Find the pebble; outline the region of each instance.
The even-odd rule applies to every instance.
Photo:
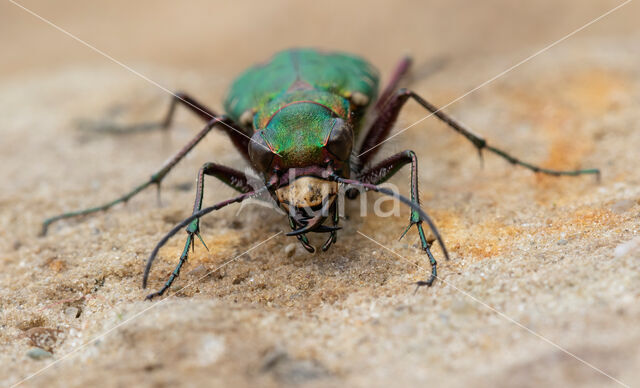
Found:
[[[79,317],[80,313],[80,310],[76,307],[69,307],[64,310],[64,315],[68,318],[74,319]]]
[[[201,264],[195,268],[188,273],[188,276],[191,277],[199,277],[197,278],[204,276],[207,272],[207,270],[205,266]]]
[[[58,338],[61,333],[61,330],[43,327],[35,327],[28,330],[24,333],[26,337],[30,339],[31,343],[36,347],[50,351],[58,344]]]
[[[624,213],[629,210],[635,205],[635,201],[634,201],[630,199],[625,199],[617,202],[613,204],[610,208],[614,213],[620,214]]]
[[[53,357],[52,353],[45,350],[37,347],[33,347],[27,351],[26,355],[31,358],[35,360],[40,360]]]
[[[614,250],[614,254],[616,258],[622,257],[635,250],[640,250],[640,235],[628,241],[618,245]]]

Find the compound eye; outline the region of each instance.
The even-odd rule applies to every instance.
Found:
[[[351,153],[353,144],[353,131],[350,125],[340,118],[336,118],[332,129],[329,135],[325,146],[329,152],[341,161],[347,161]]]
[[[253,165],[259,171],[264,172],[268,172],[274,157],[274,154],[269,147],[264,139],[262,135],[262,131],[258,131],[253,135],[248,147],[249,155]]]

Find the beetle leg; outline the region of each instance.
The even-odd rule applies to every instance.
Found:
[[[112,207],[120,203],[125,203],[130,199],[148,187],[155,184],[159,187],[164,178],[177,163],[181,160],[215,127],[228,120],[226,117],[211,119],[204,128],[196,136],[171,158],[155,173],[145,182],[136,187],[131,191],[112,201],[96,207],[65,213],[46,219],[43,223],[41,235],[45,235],[50,224],[62,219],[70,218],[107,210]]]
[[[151,122],[146,122],[133,124],[119,125],[102,121],[96,122],[83,123],[96,131],[113,134],[127,134],[151,131],[161,129],[167,129],[171,126],[175,114],[176,106],[179,104],[183,105],[199,117],[206,123],[219,115],[187,94],[182,92],[176,92],[172,94],[169,108],[166,113],[163,120]]]
[[[161,124],[162,128],[167,128],[172,124],[176,106],[179,104],[183,105],[200,117],[203,121],[207,122],[218,115],[208,108],[187,94],[182,92],[176,92],[172,97],[169,109],[164,119]],[[227,118],[227,122],[220,127],[228,136],[236,148],[247,161],[250,161],[248,154],[248,144],[254,131],[250,128],[245,128],[238,124]]]
[[[375,107],[378,112],[382,111],[387,101],[398,87],[401,81],[407,74],[413,62],[411,57],[405,55],[398,63],[395,68],[390,80],[376,102]]]
[[[434,115],[445,123],[454,130],[467,138],[476,148],[480,154],[484,150],[491,152],[503,158],[512,164],[521,166],[538,173],[542,173],[555,176],[576,176],[586,174],[595,174],[599,177],[600,173],[599,169],[566,170],[555,170],[545,168],[525,162],[511,155],[505,151],[492,146],[484,139],[476,135],[464,125],[442,111],[412,91],[405,89],[400,89],[389,99],[380,115],[373,124],[360,149],[360,162],[362,166],[376,154],[379,146],[388,136],[391,129],[397,118],[399,113],[406,102],[411,98]]]
[[[322,251],[327,251],[331,245],[337,241],[337,230],[332,230],[328,238],[322,246]],[[337,202],[339,198],[337,198],[333,205],[331,209],[332,215],[332,221],[334,226],[337,227],[339,220],[338,204]]]
[[[407,150],[394,155],[384,160],[375,166],[361,174],[358,178],[360,181],[377,185],[384,182],[393,176],[405,165],[411,164],[411,201],[419,206],[418,173],[418,162],[415,154],[412,150]],[[413,225],[416,225],[421,243],[421,247],[428,256],[432,270],[430,278],[426,281],[420,281],[416,283],[418,287],[423,286],[431,286],[437,277],[437,263],[430,250],[431,244],[427,239],[422,226],[422,221],[418,212],[412,208],[409,225],[402,234],[401,238],[410,230]]]
[[[172,96],[169,108],[163,120],[156,122],[149,122],[126,125],[121,126],[117,125],[100,123],[91,125],[97,127],[101,132],[119,134],[126,134],[150,131],[160,129],[168,129],[171,125],[175,116],[176,106],[179,104],[184,106],[199,117],[206,123],[220,116],[206,106],[187,94],[182,92],[175,92]],[[236,148],[245,159],[249,160],[247,148],[247,144],[253,134],[253,130],[239,125],[228,118],[224,121],[219,129],[226,133]]]
[[[308,252],[313,253],[315,252],[315,248],[311,245],[306,235],[307,234],[297,234],[296,236],[297,238],[301,244]],[[288,216],[290,226],[292,230],[295,230],[297,227],[294,222],[294,221],[291,216]]]
[[[202,204],[204,192],[204,177],[207,175],[215,177],[236,190],[242,193],[247,193],[252,190],[248,183],[244,173],[225,166],[209,162],[204,164],[198,172],[196,194],[196,198],[194,203],[193,214],[199,212],[202,208]],[[183,250],[177,265],[167,281],[160,290],[147,296],[147,299],[162,295],[179,275],[181,268],[188,258],[189,248],[194,249],[196,236],[206,247],[200,234],[199,223],[199,217],[190,222],[186,229],[188,236]]]
[[[179,104],[183,105],[199,117],[206,122],[219,115],[212,110],[189,95],[183,92],[175,92],[172,96],[169,108],[163,121],[157,124],[160,128],[167,129],[172,124],[175,113],[176,106]]]

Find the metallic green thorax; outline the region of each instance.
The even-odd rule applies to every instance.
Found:
[[[337,117],[351,125],[356,137],[365,110],[376,97],[378,85],[377,71],[366,61],[353,55],[338,53],[325,53],[310,49],[296,49],[279,52],[268,62],[251,68],[239,76],[234,82],[224,104],[229,117],[244,126],[252,126],[254,131],[259,131],[271,150],[279,156],[282,167],[300,167],[320,162],[322,151]]]
[[[324,106],[312,103],[294,103],[283,108],[278,114],[274,115],[267,125],[262,134],[269,147],[275,153],[286,163],[283,167],[304,167],[317,160],[321,159],[323,148],[335,122],[330,111]]]

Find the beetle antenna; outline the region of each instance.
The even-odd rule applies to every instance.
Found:
[[[150,270],[160,248],[165,245],[167,241],[181,230],[190,224],[194,220],[199,218],[209,213],[231,204],[241,202],[247,199],[258,195],[270,189],[273,185],[269,185],[253,191],[248,192],[227,200],[223,201],[194,213],[185,219],[168,232],[156,245],[149,257],[143,275],[143,288],[145,288]]]
[[[334,174],[329,175],[329,179],[348,185],[359,186],[369,190],[381,193],[395,198],[402,202],[417,212],[418,212],[421,219],[428,224],[440,246],[446,259],[449,260],[449,255],[442,238],[434,223],[427,213],[417,204],[404,196],[389,189],[376,185],[360,181],[342,178]]]

